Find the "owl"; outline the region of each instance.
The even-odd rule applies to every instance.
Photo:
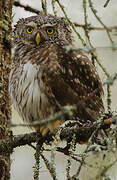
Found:
[[[98,118],[99,118],[104,111],[103,100],[102,102],[103,91],[102,84],[98,75],[95,68],[86,55],[82,53],[74,48],[70,50],[66,47],[74,47],[74,39],[72,36],[72,32],[69,25],[64,18],[59,17],[55,17],[51,15],[39,15],[26,18],[20,19],[15,26],[13,33],[13,60],[9,83],[9,90],[11,99],[14,106],[17,111],[22,118],[25,122],[30,123],[37,121],[41,122],[41,121],[50,117],[63,108],[63,106],[76,104],[81,101],[83,102],[77,110],[72,117],[72,120],[78,121],[83,124],[89,122],[87,121],[94,122]],[[41,132],[43,136],[47,135],[48,131],[55,134],[61,124],[66,121],[68,117],[57,121],[53,123],[49,123],[43,126],[34,128]],[[87,98],[92,92],[96,91],[91,98]]]

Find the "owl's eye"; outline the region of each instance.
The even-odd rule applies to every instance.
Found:
[[[49,28],[46,29],[47,33],[50,35],[54,33],[54,29],[49,27]]]
[[[28,34],[31,34],[33,31],[33,27],[28,27],[26,30]]]

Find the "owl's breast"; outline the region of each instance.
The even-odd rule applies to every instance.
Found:
[[[50,105],[47,97],[45,93],[46,89],[43,82],[41,78],[42,76],[43,71],[39,65],[38,66],[34,65],[29,62],[27,62],[27,63],[21,66],[16,69],[12,69],[10,76],[9,90],[12,102],[14,106],[19,113],[25,122],[26,121],[31,122],[37,120],[35,121],[42,119],[47,118],[48,115],[52,113],[53,113],[53,109]]]

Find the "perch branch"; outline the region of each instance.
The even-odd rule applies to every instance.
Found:
[[[13,136],[12,135],[8,138],[5,140],[0,140],[0,153],[7,153],[12,152],[14,148],[21,146],[28,145],[26,144],[30,145],[32,143],[38,142],[40,140],[41,142],[50,141],[52,140],[51,135],[45,138],[42,137],[40,133],[32,132],[33,133],[17,135]],[[99,122],[95,122],[92,124],[88,124],[84,127],[79,127],[78,125],[75,127],[67,127],[62,129],[61,132],[60,137],[61,135],[61,139],[69,138],[67,137],[72,138],[74,133],[75,135],[76,133],[76,141],[80,142],[78,141],[81,139],[79,139],[82,134],[82,137],[86,137],[87,134],[90,137],[93,131],[95,131],[95,128],[97,128],[97,126],[103,129],[105,125],[112,124],[117,124],[117,115],[115,116],[112,117],[114,118],[105,119],[107,120]]]
[[[23,134],[15,136],[11,136],[5,140],[0,140],[0,153],[10,153],[12,152],[14,148],[26,145],[26,144],[30,144],[35,142],[39,139],[43,137],[38,133],[34,132],[33,133],[25,134]]]

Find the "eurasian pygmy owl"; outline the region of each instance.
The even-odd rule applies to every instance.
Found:
[[[78,50],[67,51],[65,46],[73,46],[73,40],[72,33],[70,27],[64,18],[55,17],[50,15],[47,16],[41,15],[37,16],[34,16],[19,20],[14,29],[13,34],[14,49],[13,58],[12,68],[10,76],[9,89],[12,102],[14,106],[24,121],[28,122],[39,121],[43,120],[48,118],[55,113],[61,110],[63,106],[68,105],[72,105],[76,104],[81,100],[83,100],[83,107],[81,103],[81,105],[74,114],[72,118],[73,120],[77,120],[82,123],[89,121],[95,121],[104,111],[102,99],[103,91],[101,82],[95,68],[88,58]],[[55,133],[57,129],[62,122],[66,120],[58,120],[56,124],[48,124],[40,128],[42,134],[46,134],[49,130]],[[97,90],[95,94],[91,98],[85,99],[88,95]],[[39,129],[38,127],[35,129]]]

